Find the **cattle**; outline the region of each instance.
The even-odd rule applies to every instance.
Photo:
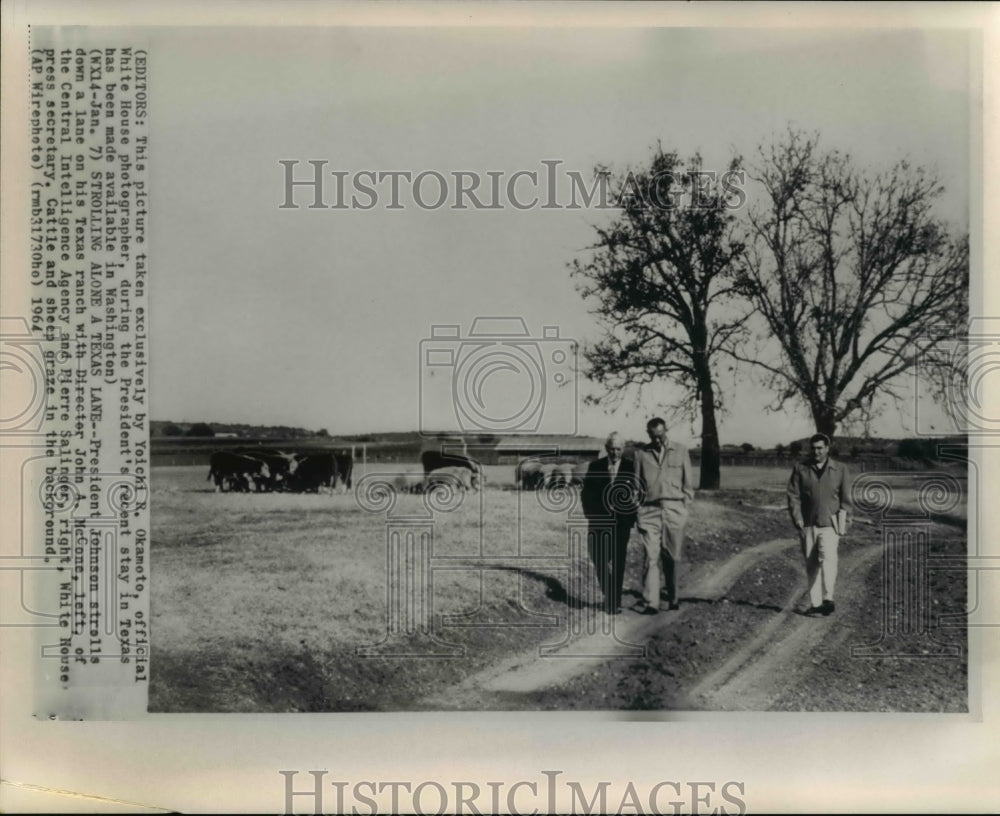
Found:
[[[542,462],[540,465],[540,480],[539,489],[550,487],[552,485],[556,472],[557,464],[553,462]]]
[[[396,492],[401,493],[423,493],[425,477],[422,468],[410,468],[396,474],[393,483]]]
[[[574,480],[574,468],[572,464],[568,463],[559,463],[552,468],[545,486],[549,488],[563,488],[571,486]]]
[[[216,492],[252,492],[261,490],[263,484],[269,480],[271,476],[267,463],[248,455],[224,451],[215,451],[210,458],[210,467],[207,479],[214,480]]]
[[[275,450],[267,450],[255,448],[240,448],[233,452],[251,457],[267,465],[270,476],[262,481],[261,490],[284,490],[289,488],[289,478],[296,470],[298,461],[295,455]]]
[[[536,459],[529,459],[520,461],[517,468],[516,479],[518,485],[521,490],[536,490],[542,486],[544,481],[544,476],[542,470],[542,463]]]
[[[336,490],[346,490],[352,488],[353,458],[349,452],[335,453],[329,450],[296,455],[294,468],[287,478],[287,489],[298,492],[319,492],[321,488],[327,488],[332,492]]]
[[[339,489],[341,488],[345,491],[352,489],[353,463],[354,465],[353,456],[349,451],[342,451],[334,454],[336,469],[336,481],[334,486]]]
[[[516,475],[518,485],[521,490],[533,490],[557,488],[582,485],[587,469],[587,463],[576,463],[562,462],[547,458],[529,458],[519,462]]]
[[[424,481],[424,491],[429,493],[435,490],[444,488],[448,489],[466,491],[473,489],[472,476],[473,472],[466,467],[452,466],[435,469],[426,475]]]
[[[421,455],[421,463],[424,469],[425,480],[432,472],[447,468],[456,468],[468,470],[469,476],[469,483],[472,489],[479,490],[484,486],[484,477],[481,463],[463,454],[453,453],[443,453],[437,450],[426,450]]]
[[[303,455],[296,457],[297,462],[294,474],[290,475],[288,482],[289,489],[298,492],[320,492],[321,486],[332,490],[336,482],[337,472],[336,458],[332,452],[322,452]]]
[[[264,454],[264,459],[267,463],[272,475],[272,479],[276,488],[283,489],[287,481],[296,471],[298,463],[297,457],[293,454],[286,453],[279,451],[275,451]]]

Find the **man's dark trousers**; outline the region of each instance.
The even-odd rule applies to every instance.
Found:
[[[601,458],[590,463],[584,480],[581,496],[583,509],[589,521],[588,543],[598,582],[604,596],[604,609],[613,613],[621,604],[625,566],[630,533],[635,521],[635,504],[634,500],[635,474],[634,463],[629,459],[622,459],[618,464],[615,479],[611,480],[607,458]]]
[[[588,543],[598,582],[604,597],[604,609],[609,612],[616,610],[621,604],[628,543],[632,526],[631,519],[625,522],[609,518],[605,520],[592,520],[588,533]]]

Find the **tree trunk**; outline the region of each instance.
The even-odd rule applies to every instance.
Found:
[[[702,440],[700,478],[699,489],[706,490],[715,490],[719,488],[721,483],[721,475],[720,470],[721,458],[720,447],[715,412],[714,392],[711,376],[707,374],[699,377],[699,389],[701,394]]]
[[[825,404],[812,404],[812,411],[817,432],[826,434],[832,441],[836,427],[836,422],[833,408]]]

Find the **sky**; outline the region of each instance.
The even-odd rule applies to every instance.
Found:
[[[535,361],[547,386],[544,405],[526,378],[501,365],[479,393],[486,407],[476,415],[475,393],[461,392],[467,425],[485,417],[495,424],[525,405],[542,431],[603,435],[615,427],[632,437],[679,392],[669,385],[650,388],[612,414],[554,388],[552,354],[569,339],[592,343],[600,335],[566,268],[575,259],[585,260],[597,226],[609,223],[614,212],[594,209],[424,209],[411,204],[388,211],[386,185],[374,209],[310,209],[311,193],[296,191],[297,209],[284,209],[284,161],[297,161],[297,179],[309,174],[308,160],[325,160],[327,170],[469,173],[543,171],[546,159],[589,179],[598,163],[620,170],[647,162],[657,142],[686,156],[699,150],[708,169],[724,170],[733,152],[747,156],[791,125],[820,133],[822,146],[850,152],[862,167],[878,171],[903,158],[935,168],[947,186],[941,213],[963,231],[969,224],[970,113],[974,110],[969,43],[963,32],[656,29],[205,29],[150,29],[152,278],[152,418],[291,425],[347,434],[440,426],[437,415],[458,379],[468,386],[469,334],[475,317],[522,317],[533,345],[505,344],[510,362]],[[803,436],[814,430],[802,405],[768,414],[769,395],[749,380],[725,388],[729,412],[719,422],[722,443],[769,445]],[[889,410],[873,430],[877,436],[901,436],[913,431],[913,412]],[[428,345],[433,325],[458,325],[458,337]],[[671,435],[696,443],[699,424],[683,421]],[[451,363],[429,366],[426,350],[452,351]],[[601,392],[585,379],[577,379],[577,397]],[[545,326],[558,327],[558,339],[544,339]],[[435,199],[436,184],[427,182],[424,199]]]

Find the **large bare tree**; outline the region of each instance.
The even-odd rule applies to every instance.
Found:
[[[742,198],[738,160],[734,160],[726,174],[716,177],[704,170],[700,156],[686,161],[658,147],[647,169],[611,178],[610,185],[622,213],[608,228],[597,228],[598,242],[589,248],[590,259],[571,263],[572,274],[579,280],[578,290],[587,299],[603,333],[598,341],[584,349],[588,377],[606,388],[599,401],[619,401],[631,390],[637,395],[646,384],[666,380],[682,387],[684,397],[668,409],[693,419],[700,413],[702,424],[701,489],[717,489],[720,484],[720,449],[716,414],[720,404],[716,373],[724,351],[732,348],[746,321],[746,308],[733,309],[737,267],[745,251],[734,213]]]
[[[932,173],[903,161],[883,173],[861,173],[848,155],[820,149],[817,136],[791,130],[784,139],[760,150],[760,165],[750,174],[762,187],[762,198],[747,214],[752,237],[747,246],[744,291],[767,326],[754,356],[739,351],[736,357],[753,362],[764,371],[775,394],[774,410],[797,398],[810,410],[817,430],[832,436],[842,423],[861,422],[865,428],[886,398],[901,399],[903,376],[914,371],[919,357],[932,361],[936,346],[967,324],[969,259],[967,234],[955,234],[934,211],[944,189]]]

